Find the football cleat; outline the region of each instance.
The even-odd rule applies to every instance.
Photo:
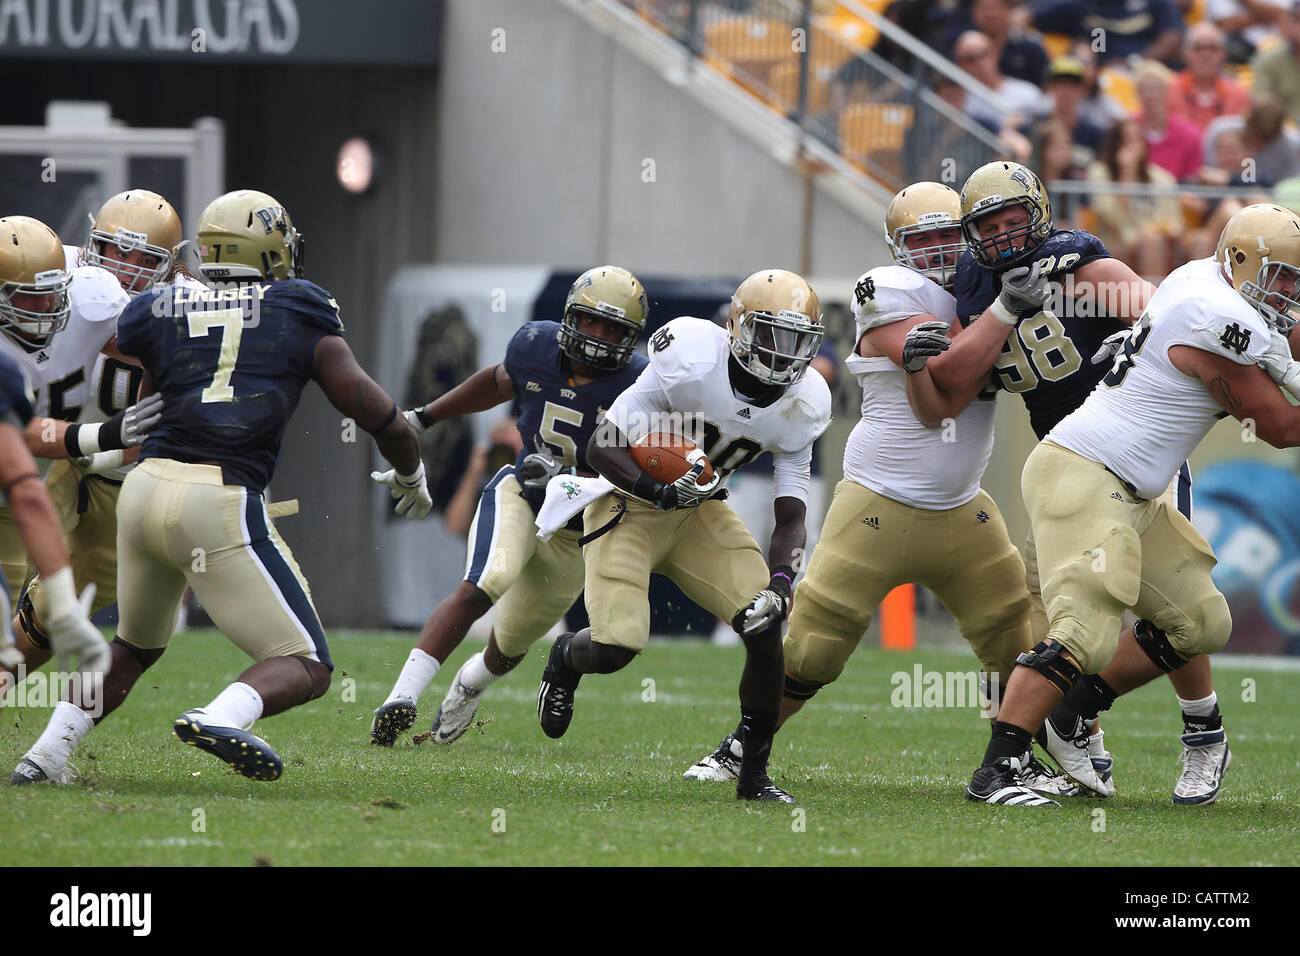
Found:
[[[563,660],[563,649],[574,634],[568,633],[557,638],[550,652],[539,689],[538,700],[538,716],[540,725],[549,738],[557,739],[565,735],[573,715],[575,694],[581,675],[566,665]]]
[[[1088,738],[1088,752],[1090,761],[1101,782],[1114,792],[1113,775],[1114,760],[1111,754],[1105,750],[1103,742],[1104,731],[1098,730]]]
[[[22,785],[38,783],[49,783],[53,785],[65,785],[72,784],[78,775],[76,770],[69,764],[57,773],[49,773],[32,759],[28,756],[24,756],[11,775],[11,785]]]
[[[1181,735],[1184,749],[1179,758],[1184,766],[1173,792],[1173,803],[1183,805],[1200,805],[1213,803],[1219,794],[1222,778],[1231,763],[1231,754],[1226,741],[1226,732],[1221,728],[1215,731],[1200,731]]]
[[[253,780],[272,781],[280,778],[283,768],[282,760],[264,740],[246,731],[237,728],[217,726],[207,723],[207,716],[201,708],[184,713],[174,721],[173,734],[186,744],[198,747],[231,765],[238,773]]]
[[[761,774],[746,780],[738,780],[737,793],[738,799],[795,804],[797,800],[789,793],[776,786],[767,774]]]
[[[1018,782],[1018,778],[1028,767],[1028,763],[1016,758],[1004,758],[993,765],[982,766],[976,770],[965,792],[966,799],[1000,805],[1058,807],[1058,803]]]
[[[1064,774],[1083,791],[1101,797],[1111,797],[1115,791],[1114,785],[1108,776],[1104,779],[1095,767],[1089,750],[1090,732],[1085,722],[1077,715],[1069,726],[1058,726],[1054,713],[1046,719],[1037,736],[1038,741],[1059,766]]]
[[[1031,754],[1028,763],[1016,776],[1016,782],[1036,792],[1050,797],[1065,796],[1078,796],[1082,791],[1067,778],[1050,767]]]
[[[704,757],[684,772],[683,778],[718,782],[738,781],[743,754],[743,746],[732,732],[725,737],[714,752]]]
[[[415,702],[402,698],[385,703],[375,710],[370,733],[370,743],[377,746],[392,747],[398,737],[413,725],[417,717],[417,711]]]
[[[482,692],[468,688],[460,680],[459,670],[433,721],[431,728],[433,742],[443,744],[451,744],[462,736],[473,722]]]

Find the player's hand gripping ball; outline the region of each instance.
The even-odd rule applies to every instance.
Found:
[[[651,433],[631,446],[631,453],[640,468],[656,480],[668,485],[683,477],[699,461],[704,461],[704,469],[697,479],[698,484],[707,485],[714,479],[714,468],[703,453],[692,441],[681,436],[669,433]]]

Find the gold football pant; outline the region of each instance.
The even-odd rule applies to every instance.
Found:
[[[1151,501],[1134,496],[1123,481],[1101,465],[1045,439],[1030,454],[1022,475],[1022,490],[1032,525],[1044,604],[1050,624],[1048,635],[1068,648],[1088,674],[1099,672],[1109,663],[1116,650],[1122,615],[1127,607],[1165,632],[1171,645],[1184,657],[1217,651],[1230,637],[1231,619],[1227,603],[1210,578],[1216,560],[1211,548],[1168,494]]]
[[[268,519],[262,495],[239,485],[223,485],[220,467],[182,463],[167,459],[145,459],[126,478],[120,494],[118,531],[120,639],[140,649],[159,649],[168,645],[187,582],[218,628],[256,661],[283,656],[306,656],[332,667],[324,634],[311,601],[309,588],[290,550]]]
[[[583,514],[587,536],[606,529],[584,546],[585,600],[591,624],[592,641],[640,652],[647,644],[650,629],[649,578],[653,571],[671,578],[689,599],[724,621],[731,622],[769,582],[770,574],[757,543],[734,511],[724,501],[708,500],[694,508],[663,511],[621,494],[609,494],[589,504]]]
[[[786,669],[796,680],[821,685],[837,679],[887,593],[899,584],[916,583],[929,588],[956,619],[959,628],[988,674],[996,674],[1004,687],[1019,654],[1032,648],[1024,565],[992,498],[981,489],[970,502],[952,509],[930,511],[905,505],[847,479],[839,481],[806,574],[796,590],[785,648]]]
[[[508,657],[520,656],[572,607],[583,587],[583,564],[578,531],[561,529],[546,542],[537,539],[534,514],[523,496],[512,465],[500,470],[483,490],[470,532],[465,579],[480,588],[496,606],[493,629],[499,649]]]

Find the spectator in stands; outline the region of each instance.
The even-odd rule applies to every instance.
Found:
[[[1229,188],[1240,193],[1219,199],[1208,199],[1201,197],[1184,197],[1182,203],[1189,219],[1200,223],[1200,227],[1191,231],[1183,240],[1190,258],[1202,258],[1213,255],[1220,234],[1228,219],[1247,204],[1269,199],[1268,193],[1256,179],[1255,162],[1248,149],[1245,131],[1243,126],[1224,128],[1216,132],[1212,144],[1214,161],[1199,171],[1194,182],[1201,185]]]
[[[916,171],[909,179],[943,181],[943,171],[951,165],[950,160],[963,155],[970,145],[970,134],[943,112],[933,109],[922,109],[917,112],[913,123],[905,134],[903,157],[907,169]],[[927,86],[955,113],[970,116],[965,104],[970,97],[964,87],[949,76],[935,72],[930,79]],[[997,133],[999,129],[980,122],[990,132]]]
[[[1282,101],[1286,116],[1292,120],[1300,119],[1300,0],[1296,1],[1280,19],[1282,41],[1256,56],[1252,61],[1253,81],[1252,95],[1265,94],[1276,96]]]
[[[1203,134],[1209,123],[1220,116],[1241,115],[1250,105],[1250,96],[1242,86],[1223,72],[1226,59],[1226,43],[1224,33],[1212,23],[1202,22],[1190,27],[1185,36],[1184,51],[1185,68],[1175,76],[1171,92],[1170,111],[1194,124]]]
[[[1216,26],[1225,34],[1225,50],[1228,59],[1235,63],[1248,62],[1261,42],[1277,29],[1286,9],[1290,4],[1289,0],[1206,0],[1202,22]]]
[[[1084,66],[1077,58],[1070,56],[1060,56],[1051,61],[1044,90],[1050,98],[1049,111],[1046,118],[1063,124],[1070,131],[1072,142],[1081,150],[1075,160],[1077,164],[1086,167],[1100,148],[1104,129],[1082,114],[1081,107],[1086,95],[1086,79]]]
[[[929,29],[928,5],[920,0],[892,0],[882,12],[882,16],[914,37],[924,40]],[[905,72],[911,72],[914,55],[908,50],[881,32],[871,51]]]
[[[1247,161],[1243,171],[1235,167],[1229,170],[1229,184],[1270,186],[1300,171],[1300,133],[1285,128],[1284,108],[1278,98],[1271,95],[1261,94],[1255,96],[1246,115],[1221,117],[1208,124],[1203,141],[1203,155],[1207,166],[1216,168],[1221,134],[1230,131],[1238,133],[1243,145],[1243,155]],[[1233,154],[1234,138],[1228,138],[1222,148]]]
[[[1128,113],[1120,103],[1105,93],[1101,88],[1100,69],[1097,58],[1090,41],[1080,40],[1073,45],[1071,55],[1084,66],[1084,96],[1079,105],[1079,115],[1103,131],[1119,120],[1127,117]]]
[[[1013,12],[1022,5],[1021,0],[971,0],[969,14],[954,16],[947,38],[946,50],[950,48],[960,34],[972,28],[988,37],[993,44],[999,70],[1004,75],[1038,85],[1042,85],[1048,64],[1048,57],[1037,34],[1022,32],[1014,23]]]
[[[1070,128],[1059,120],[1049,118],[1042,121],[1035,127],[1034,158],[1033,167],[1046,185],[1055,180],[1083,180],[1087,167],[1074,142]]]
[[[1137,69],[1136,86],[1141,110],[1137,118],[1147,139],[1150,162],[1170,172],[1177,180],[1186,180],[1196,175],[1200,167],[1200,131],[1189,121],[1170,113],[1170,103],[1173,75],[1168,68],[1155,61],[1146,61]]]
[[[1177,263],[1176,237],[1184,226],[1177,197],[1121,195],[1098,187],[1091,195],[1091,205],[1095,218],[1092,230],[1116,258],[1128,263],[1142,276],[1162,279]],[[1098,159],[1088,167],[1087,179],[1101,187],[1105,184],[1142,184],[1173,188],[1178,184],[1173,175],[1150,161],[1147,139],[1140,124],[1135,119],[1125,119],[1114,125],[1106,134]]]
[[[1102,40],[1102,47],[1097,51],[1103,63],[1135,56],[1161,61],[1174,60],[1179,52],[1184,21],[1173,0],[1046,0],[1032,7],[1032,23],[1040,32],[1064,34],[1089,41]]]
[[[1032,116],[1037,112],[1043,92],[1031,83],[1003,76],[999,70],[992,41],[979,31],[969,30],[959,36],[954,45],[954,59],[958,66],[993,92],[994,101],[974,96],[968,97],[966,108],[968,114],[985,125],[1000,131],[1015,130],[1027,126]]]

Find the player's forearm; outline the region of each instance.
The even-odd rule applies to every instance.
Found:
[[[926,366],[935,385],[940,389],[951,394],[963,394],[973,389],[977,392],[983,386],[1013,327],[988,315],[987,312],[954,338],[952,344],[944,353],[929,360]]]
[[[500,364],[481,369],[453,389],[421,408],[422,416],[429,424],[464,415],[488,410],[513,398],[515,393],[508,376]]]
[[[66,433],[71,423],[45,417],[30,419],[25,434],[27,447],[34,457],[47,459],[60,460],[71,457],[66,446]]]
[[[806,508],[803,502],[793,498],[780,498],[777,502],[786,503],[783,509],[779,505],[773,506],[780,512],[784,512],[775,524],[768,548],[769,568],[773,570],[783,567],[802,567],[805,563],[803,557],[806,540]]]
[[[915,416],[920,423],[927,427],[938,427],[946,419],[954,417],[963,409],[970,399],[958,404],[956,397],[938,387],[929,373],[927,367],[905,376],[905,391]]]
[[[373,436],[380,453],[393,467],[399,475],[413,475],[420,466],[419,441],[414,431],[402,415],[396,414],[386,427]]]
[[[616,427],[607,422],[596,428],[586,450],[587,462],[596,472],[623,490],[637,494],[638,480],[644,485],[647,477],[631,454],[626,439]]]
[[[70,564],[59,519],[42,481],[37,476],[19,481],[8,489],[7,497],[17,530],[31,563],[42,577],[48,577]]]

